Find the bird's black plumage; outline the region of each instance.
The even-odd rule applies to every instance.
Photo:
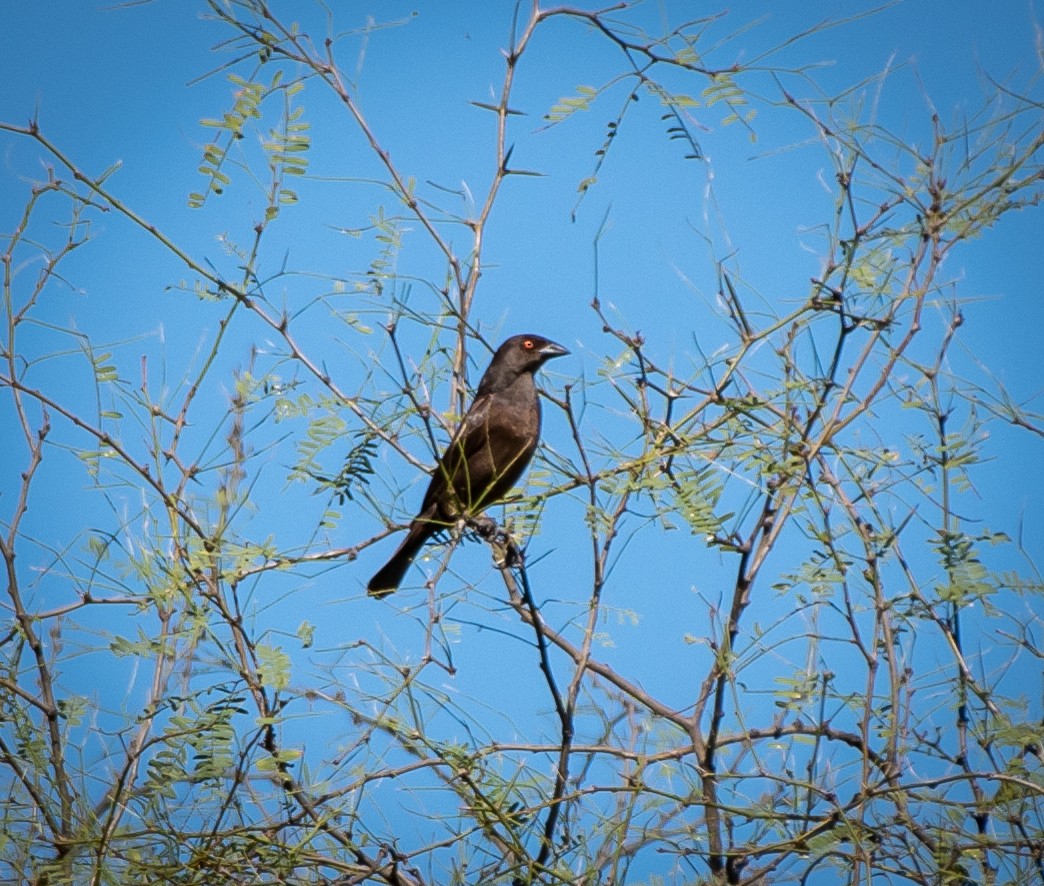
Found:
[[[386,565],[375,574],[368,584],[368,593],[379,598],[396,590],[410,565],[426,541],[438,531],[454,524],[459,516],[473,516],[502,499],[516,483],[534,454],[539,440],[541,412],[533,374],[548,359],[568,354],[567,349],[539,335],[517,335],[508,339],[499,347],[481,380],[474,399],[453,439],[434,470],[419,513],[411,523],[406,537]]]

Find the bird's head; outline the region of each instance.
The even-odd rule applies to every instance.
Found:
[[[542,336],[531,334],[520,334],[509,338],[500,345],[493,358],[493,364],[499,363],[518,372],[534,371],[549,359],[569,354],[568,349]]]
[[[476,396],[510,386],[521,376],[534,373],[547,360],[568,354],[568,349],[544,337],[533,334],[523,334],[511,337],[502,343],[495,353],[480,383]]]

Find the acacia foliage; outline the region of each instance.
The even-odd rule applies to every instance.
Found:
[[[51,883],[560,883],[1037,882],[1042,869],[1040,689],[1022,680],[1038,659],[1040,576],[1005,552],[1025,553],[1010,514],[993,526],[984,462],[1040,442],[1042,419],[987,372],[953,356],[964,332],[964,293],[943,267],[950,254],[1041,196],[1040,100],[996,83],[980,114],[952,127],[929,115],[922,144],[899,139],[847,94],[824,98],[790,44],[742,66],[713,41],[718,17],[642,32],[636,9],[516,8],[494,97],[472,103],[490,126],[484,188],[454,193],[398,166],[360,100],[345,47],[358,34],[336,22],[295,24],[280,4],[211,1],[208,12],[224,31],[232,101],[205,120],[199,182],[185,190],[202,220],[231,203],[245,237],[226,239],[223,259],[197,253],[121,198],[117,179],[87,172],[37,125],[2,124],[5,138],[31,140],[51,163],[4,240],[3,408],[8,450],[2,521],[7,580],[0,680],[3,861],[10,876]],[[499,334],[481,286],[496,208],[540,173],[515,161],[515,145],[597,114],[605,128],[567,143],[589,170],[574,181],[573,213],[588,210],[630,130],[651,126],[693,177],[703,175],[704,141],[728,126],[758,138],[760,113],[789,114],[817,146],[832,204],[817,228],[818,271],[802,293],[776,293],[711,241],[716,290],[703,319],[725,344],[710,350],[637,331],[616,313],[595,232],[593,297],[568,307],[600,330],[581,374],[545,376],[548,441],[518,499],[497,515],[527,547],[525,565],[452,532],[421,567],[427,580],[381,604],[366,599],[359,570],[387,553],[386,535],[411,512],[404,482],[430,465],[468,399],[468,379]],[[123,220],[127,251],[154,246],[179,269],[170,295],[208,331],[191,357],[54,326],[51,310],[74,254],[95,247],[91,225],[103,213]],[[369,223],[341,228],[366,254],[345,272],[287,265],[282,243],[325,181],[311,172],[317,114],[342,114],[368,167]],[[554,75],[523,64],[546,29],[568,26],[616,59],[613,76],[547,103],[538,133],[517,123],[520,82]],[[57,541],[29,516],[60,501],[85,517]],[[233,201],[252,186],[264,198],[260,214]],[[683,315],[682,289],[667,300]]]

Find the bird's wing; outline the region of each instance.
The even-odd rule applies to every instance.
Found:
[[[529,460],[532,452],[531,435],[526,427],[520,428],[516,421],[504,421],[514,411],[504,409],[503,397],[493,391],[476,398],[435,470],[423,503],[423,510],[436,505],[445,517],[453,515],[462,508],[481,507],[498,499],[511,487]],[[452,485],[453,496],[446,495]]]
[[[475,399],[464,417],[453,438],[436,466],[422,504],[422,511],[427,511],[435,505],[439,511],[448,511],[446,507],[437,507],[447,503],[446,493],[452,480],[458,494],[466,490],[466,481],[468,473],[465,468],[469,458],[484,447],[487,435],[487,427],[492,395],[486,394]],[[441,516],[450,516],[446,512]]]

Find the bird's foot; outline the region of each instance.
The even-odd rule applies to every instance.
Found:
[[[510,568],[521,567],[524,563],[523,553],[518,544],[508,531],[501,526],[493,519],[484,515],[468,518],[467,523],[473,530],[489,543],[493,550],[495,564],[500,568]]]
[[[522,550],[517,543],[508,533],[504,532],[505,544],[503,550],[504,554],[503,559],[504,566],[511,568],[522,568],[524,565],[524,555]]]
[[[488,541],[494,541],[498,537],[498,533],[503,533],[503,531],[493,518],[483,515],[467,518],[467,524],[483,538]]]

